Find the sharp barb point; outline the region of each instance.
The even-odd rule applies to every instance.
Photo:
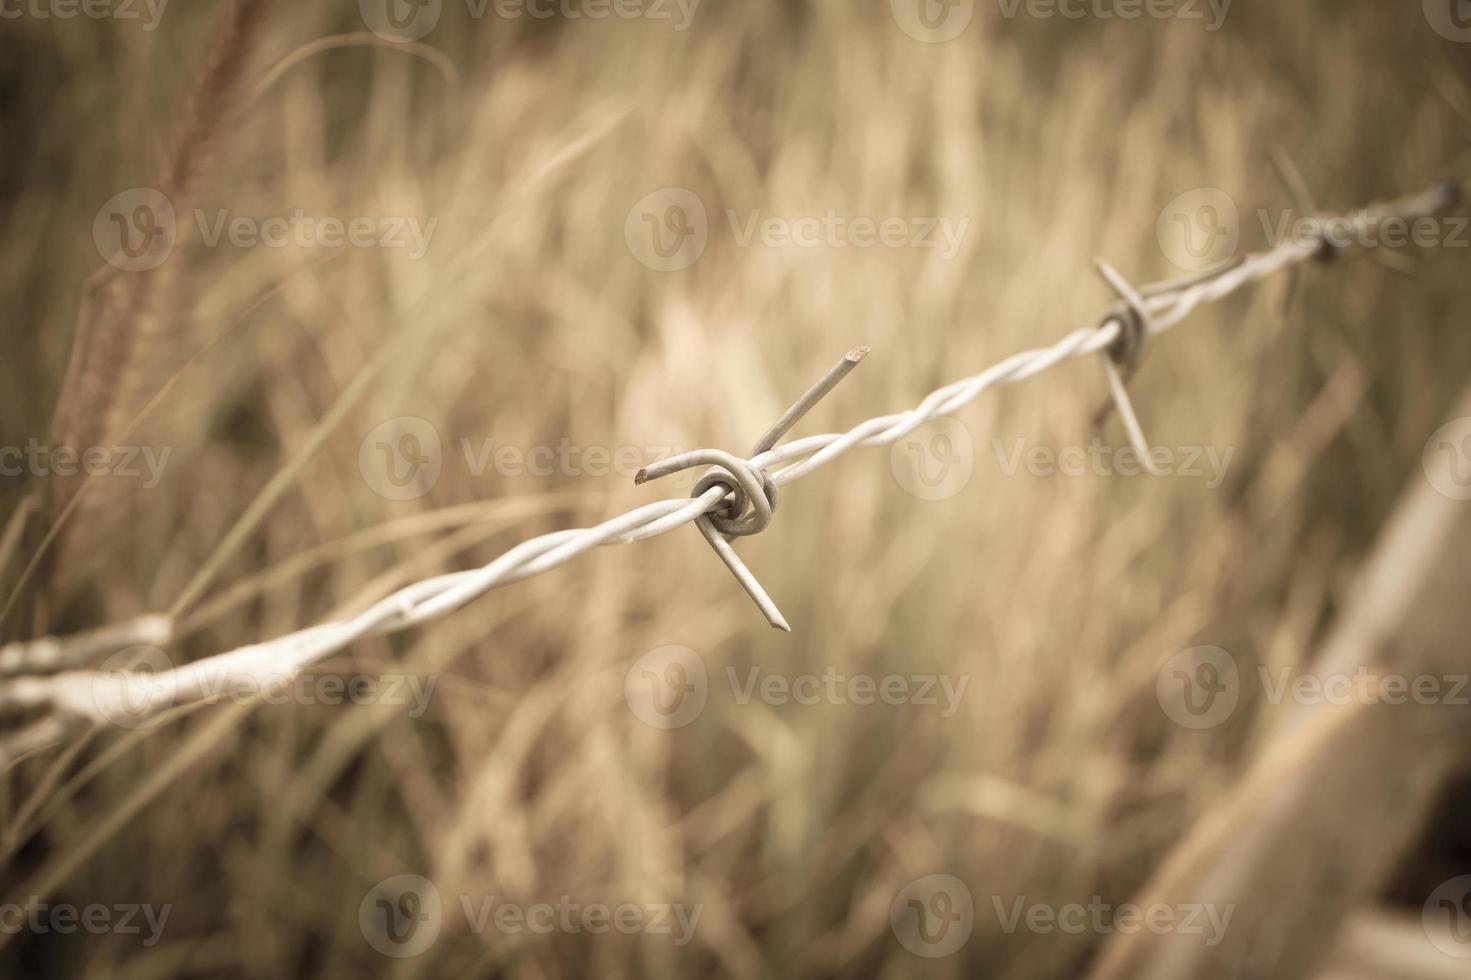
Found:
[[[763,436],[757,443],[750,455],[754,457],[775,447],[784,435],[809,412],[811,408],[837,385],[867,354],[871,348],[863,346],[851,350],[813,386],[797,400]]]

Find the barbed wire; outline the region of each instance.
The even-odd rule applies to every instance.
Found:
[[[937,389],[908,411],[872,418],[840,434],[813,435],[778,445],[782,436],[868,353],[856,348],[787,411],[746,458],[709,448],[672,457],[641,470],[635,481],[640,484],[697,465],[712,465],[688,497],[647,504],[588,528],[560,530],[521,542],[481,568],[438,575],[403,587],[352,616],[153,673],[67,670],[101,654],[106,646],[167,643],[172,626],[155,615],[69,638],[47,638],[0,647],[0,674],[11,675],[0,691],[0,711],[43,716],[14,732],[0,735],[0,767],[54,742],[80,727],[125,719],[139,725],[170,707],[217,697],[242,679],[261,685],[290,678],[362,638],[393,633],[437,619],[490,590],[548,572],[599,546],[643,541],[694,522],[774,627],[791,629],[773,602],[731,547],[727,537],[758,533],[770,524],[778,491],[854,449],[889,445],[930,421],[962,408],[988,389],[1025,380],[1067,361],[1100,354],[1113,400],[1140,461],[1148,467],[1148,446],[1127,395],[1126,382],[1148,341],[1183,322],[1195,309],[1308,260],[1333,258],[1343,247],[1327,239],[1294,238],[1198,274],[1134,289],[1101,259],[1098,270],[1122,299],[1095,326],[1074,330],[1050,346],[1019,352],[979,373]],[[1341,217],[1365,240],[1384,220],[1429,217],[1460,202],[1460,182],[1446,181],[1406,198],[1369,206]],[[62,672],[33,677],[42,669]]]

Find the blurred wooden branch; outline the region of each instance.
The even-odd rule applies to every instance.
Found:
[[[1449,958],[1427,942],[1419,916],[1390,913],[1380,910],[1363,910],[1353,913],[1344,923],[1334,950],[1321,971],[1313,974],[1314,980],[1463,980],[1466,975],[1465,961]]]
[[[1297,707],[1274,742],[1221,803],[1184,838],[1145,888],[1140,904],[1195,904],[1234,909],[1229,930],[1216,947],[1182,931],[1112,935],[1090,974],[1092,980],[1170,980],[1181,977],[1303,976],[1320,961],[1352,911],[1369,903],[1418,830],[1447,774],[1471,755],[1470,720],[1465,709],[1446,704],[1386,703],[1369,696],[1347,704],[1316,703]],[[1312,672],[1317,678],[1354,676],[1446,679],[1471,673],[1471,603],[1471,504],[1441,494],[1426,476],[1416,472],[1368,561],[1355,594],[1324,644]],[[1454,414],[1471,417],[1470,390]],[[1449,468],[1450,460],[1433,456],[1425,466]]]

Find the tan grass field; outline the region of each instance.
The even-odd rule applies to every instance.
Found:
[[[300,629],[433,574],[483,565],[519,541],[689,491],[690,479],[633,485],[633,469],[680,448],[744,449],[846,349],[869,344],[871,355],[796,431],[836,433],[1097,319],[1115,299],[1091,265],[1101,255],[1137,284],[1181,275],[1170,202],[1211,187],[1234,205],[1242,254],[1295,202],[1273,161],[1291,160],[1319,208],[1337,212],[1466,172],[1471,48],[1437,34],[1420,3],[1236,2],[1223,19],[1040,17],[1002,2],[925,9],[971,18],[954,40],[930,44],[904,31],[905,4],[703,2],[690,15],[537,18],[445,0],[438,24],[415,45],[375,41],[355,3],[271,4],[219,41],[231,4],[174,4],[156,21],[22,16],[0,22],[1,445],[139,446],[139,477],[0,476],[0,595],[11,601],[0,636],[15,641],[165,612],[177,625],[163,654],[178,664]],[[693,527],[592,554],[405,633],[353,643],[275,705],[229,698],[142,728],[108,728],[19,762],[0,781],[0,902],[170,906],[161,934],[0,927],[0,963],[8,976],[191,977],[883,976],[1080,977],[1097,964],[1107,930],[1005,925],[1013,907],[1130,902],[1282,731],[1290,711],[1250,683],[1228,721],[1203,731],[1177,725],[1155,694],[1162,666],[1182,650],[1220,646],[1247,672],[1304,668],[1352,598],[1355,575],[1469,376],[1467,240],[1355,250],[1209,305],[1151,344],[1130,391],[1151,442],[1180,451],[1173,475],[1044,471],[1017,453],[1127,444],[1117,418],[1092,426],[1107,391],[1097,363],[1070,363],[982,397],[906,447],[854,451],[784,490],[771,527],[737,548],[794,626],[772,631]],[[157,269],[121,272],[103,261],[92,231],[110,197],[138,186],[165,189],[178,242]],[[964,881],[975,909],[965,943],[942,958],[915,955],[889,920],[910,882],[939,873]],[[640,718],[647,653],[686,646],[705,667],[703,710],[673,730]],[[373,888],[402,873],[424,876],[441,899],[437,938],[415,957],[384,956],[361,921],[423,911]],[[250,225],[295,216],[369,220],[378,241],[335,248],[292,231],[281,246],[232,240],[221,214]],[[688,267],[662,272],[642,215],[665,216],[673,187],[702,204],[704,249]],[[487,898],[521,913],[542,903],[639,907],[637,930],[475,922]],[[1267,945],[1212,976],[1320,975]],[[1434,852],[1429,886],[1471,870],[1465,833]],[[855,704],[853,678],[906,685],[906,697]],[[381,247],[386,219],[428,232],[422,249]],[[328,679],[398,680],[333,705]],[[898,219],[895,243],[862,245],[862,219]],[[1424,847],[1406,850],[1383,880],[1418,882]],[[1418,920],[1427,889],[1373,902]],[[385,469],[422,450],[436,474]],[[1318,953],[1342,937],[1305,914]],[[772,695],[807,674],[828,694]],[[803,218],[813,240],[781,244]]]

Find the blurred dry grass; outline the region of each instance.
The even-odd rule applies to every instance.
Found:
[[[208,708],[157,730],[97,738],[83,752],[28,761],[7,783],[5,900],[41,889],[56,900],[174,903],[164,942],[144,949],[130,936],[12,941],[16,970],[107,975],[658,975],[1077,976],[1101,937],[1002,931],[987,913],[957,957],[924,963],[893,942],[888,904],[909,880],[935,871],[959,875],[986,910],[994,894],[1048,903],[1129,898],[1172,844],[1259,751],[1279,709],[1257,704],[1207,736],[1174,727],[1155,705],[1154,672],[1174,652],[1206,642],[1270,667],[1303,663],[1471,362],[1462,251],[1428,249],[1405,279],[1359,256],[1206,310],[1153,347],[1134,389],[1154,442],[1234,448],[1228,480],[1004,476],[991,442],[1084,446],[1103,388],[1093,365],[1069,366],[968,408],[977,471],[958,497],[925,503],[903,491],[882,453],[849,455],[788,492],[772,528],[741,548],[797,629],[789,638],[768,630],[693,530],[600,554],[490,596],[410,637],[365,642],[321,670],[433,672],[439,686],[424,718],[391,706]],[[187,659],[292,630],[416,576],[485,562],[518,540],[654,499],[622,478],[473,475],[450,448],[462,438],[530,446],[744,447],[843,349],[866,342],[876,353],[803,427],[833,432],[1091,320],[1111,298],[1088,270],[1100,253],[1137,282],[1173,274],[1154,237],[1161,206],[1192,187],[1221,187],[1248,213],[1290,205],[1268,158],[1281,145],[1329,210],[1415,189],[1464,161],[1467,53],[1431,33],[1416,5],[1319,2],[1235,7],[1219,34],[1189,23],[1003,20],[989,4],[956,42],[926,46],[900,32],[885,5],[706,3],[687,33],[655,21],[466,21],[455,3],[427,42],[450,56],[457,78],[401,50],[355,47],[318,53],[256,90],[271,65],[314,38],[362,28],[353,6],[276,5],[189,206],[240,214],[415,215],[439,219],[425,259],[380,250],[208,249],[184,241],[158,284],[159,333],[138,364],[144,395],[180,372],[133,440],[173,450],[159,487],[112,486],[78,514],[62,548],[5,625],[8,634],[77,629],[147,611],[177,610],[189,626],[171,653]],[[0,444],[19,446],[49,431],[86,276],[100,265],[88,233],[97,207],[118,190],[144,183],[218,17],[180,4],[153,34],[107,22],[7,21],[0,36],[0,87],[6,107]],[[629,935],[477,937],[450,923],[424,957],[391,963],[363,942],[357,906],[373,882],[407,870],[432,876],[444,896],[702,903],[703,921],[690,948]],[[645,727],[623,703],[623,672],[641,653],[671,642],[696,649],[711,670],[969,675],[969,692],[954,718],[908,706],[740,705],[717,684],[700,719],[674,734]],[[726,208],[771,214],[970,215],[961,253],[946,263],[927,250],[740,248],[722,228]],[[697,191],[717,226],[701,261],[677,274],[644,269],[624,245],[624,217],[645,194],[672,185]],[[358,448],[371,429],[398,415],[429,419],[449,450],[434,491],[412,502],[385,501],[359,473]],[[324,557],[226,605],[228,589],[321,546]],[[410,535],[349,547],[362,530],[452,508]],[[0,484],[6,517],[45,482]],[[218,546],[262,498],[270,502],[226,556]],[[44,806],[15,819],[40,784]]]

